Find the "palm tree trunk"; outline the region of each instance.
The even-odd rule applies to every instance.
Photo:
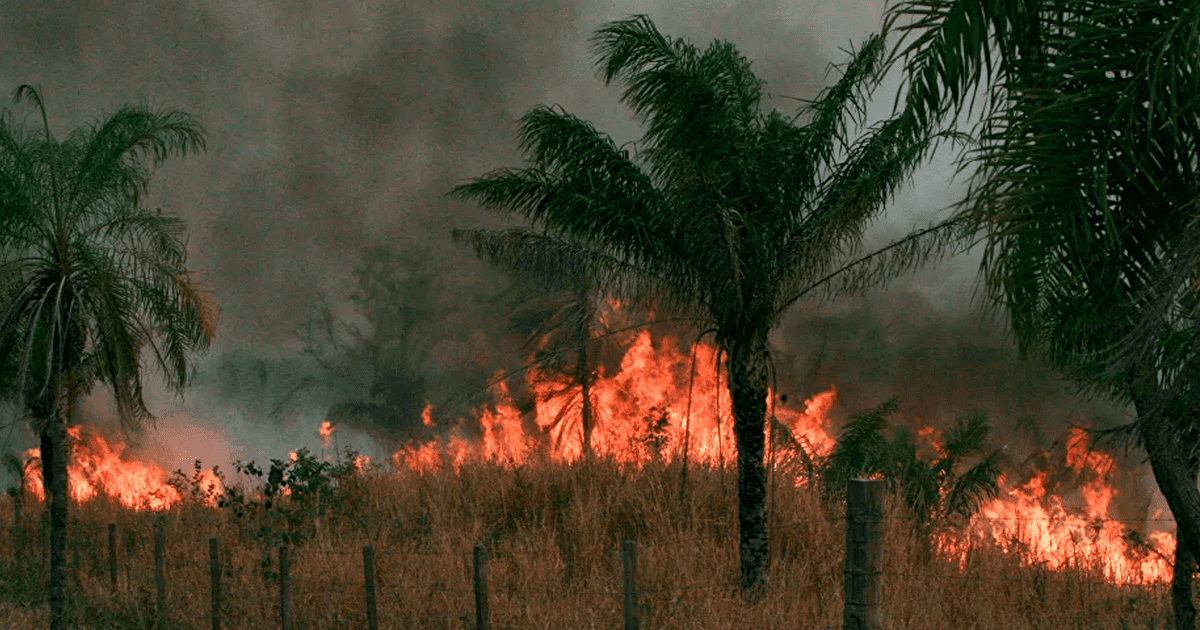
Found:
[[[592,314],[589,299],[589,293],[585,285],[580,285],[576,291],[576,298],[580,303],[583,310],[577,331],[578,351],[578,378],[581,385],[582,406],[581,411],[581,428],[582,436],[581,455],[584,460],[589,460],[591,456],[591,437],[593,429],[592,409],[590,395],[591,366],[590,366],[587,347],[591,336],[590,326]]]
[[[50,516],[50,575],[48,596],[50,612],[50,630],[64,630],[66,626],[65,612],[67,576],[66,557],[66,544],[68,508],[68,486],[66,456],[66,437],[67,405],[63,404],[63,397],[59,397],[52,417],[48,419],[40,435],[43,476],[43,486],[46,492]]]
[[[592,407],[590,397],[590,374],[591,370],[587,350],[587,330],[581,330],[581,338],[579,346],[579,373],[578,377],[581,385],[582,406],[581,413],[581,425],[582,437],[581,454],[584,459],[590,459],[592,454],[591,439],[593,428]]]
[[[1177,540],[1174,562],[1171,590],[1176,630],[1195,630],[1195,623],[1197,611],[1193,600],[1192,589],[1192,578],[1196,568],[1196,560],[1183,542]]]
[[[1197,612],[1193,598],[1192,587],[1192,579],[1197,567],[1196,558],[1189,550],[1188,545],[1179,540],[1181,532],[1177,531],[1177,542],[1175,552],[1171,590],[1176,630],[1195,630],[1195,624]],[[1191,469],[1191,477],[1194,481],[1200,472],[1200,458],[1193,455],[1187,458]]]
[[[1177,546],[1186,546],[1193,558],[1200,558],[1200,490],[1197,486],[1195,474],[1179,438],[1179,431],[1175,424],[1159,417],[1148,418],[1149,398],[1132,387],[1136,412],[1141,420],[1141,434],[1156,482],[1168,504],[1177,525]]]
[[[764,463],[765,433],[768,387],[768,354],[765,332],[732,339],[728,343],[729,384],[734,418],[734,425],[738,462],[738,497],[739,547],[743,589],[748,590],[761,586],[768,560],[768,526],[766,518],[767,481]]]

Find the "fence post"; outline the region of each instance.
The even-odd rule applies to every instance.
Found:
[[[15,571],[15,575],[24,585],[25,575],[23,558],[24,540],[25,539],[22,519],[22,497],[24,490],[24,480],[20,479],[17,491],[12,494],[14,502],[14,524],[12,529],[13,551],[13,558]]]
[[[636,580],[636,542],[631,540],[627,540],[622,543],[621,552],[623,571],[623,602],[624,630],[639,630],[639,621],[637,607]]]
[[[375,593],[374,564],[374,557],[373,548],[370,544],[363,547],[363,557],[364,579],[366,594],[368,630],[377,630],[376,602]]]
[[[165,570],[164,565],[165,547],[164,518],[160,515],[155,519],[153,531],[154,545],[154,565],[156,593],[156,623],[159,628],[165,628],[166,600]]]
[[[490,618],[487,589],[486,568],[486,556],[485,547],[481,544],[476,544],[473,553],[473,575],[476,615],[476,630],[490,630]]]
[[[67,542],[70,554],[69,575],[72,588],[67,592],[68,606],[74,606],[76,598],[81,591],[81,579],[80,538],[82,529],[78,518],[72,518],[69,522]]]
[[[291,630],[292,626],[290,600],[290,589],[289,570],[290,566],[289,555],[289,550],[287,545],[281,545],[279,549],[280,596],[280,606],[281,624],[282,630]]]
[[[209,538],[209,550],[211,585],[211,623],[212,630],[220,630],[221,586],[218,547],[218,543],[216,538]]]
[[[884,484],[883,480],[850,479],[847,489],[846,526],[846,548],[844,562],[844,601],[843,630],[878,630],[881,626],[880,596],[882,587],[879,578],[881,566],[882,503]]]
[[[107,525],[108,537],[109,565],[110,583],[114,599],[117,595],[118,581],[118,576],[116,550],[116,523],[111,523]]]

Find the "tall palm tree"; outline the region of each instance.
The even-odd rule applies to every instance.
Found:
[[[127,105],[101,121],[74,130],[61,142],[51,133],[41,92],[25,84],[15,91],[14,101],[31,100],[41,115],[41,129],[28,133],[8,110],[0,118],[0,292],[0,358],[17,368],[4,383],[4,396],[19,401],[40,438],[43,481],[48,495],[51,529],[50,628],[64,628],[67,498],[67,426],[77,401],[101,381],[111,387],[123,428],[134,428],[153,418],[143,402],[141,376],[144,352],[161,368],[166,386],[180,392],[192,373],[191,356],[211,343],[219,316],[215,302],[186,266],[185,226],[182,220],[140,207],[152,169],[172,154],[200,150],[204,146],[202,128],[192,116],[176,111],[157,112]]]
[[[595,279],[595,288],[631,304],[655,303],[662,312],[695,317],[714,331],[716,344],[726,355],[738,455],[739,552],[743,588],[759,591],[768,559],[764,449],[770,357],[766,338],[796,294],[857,246],[866,222],[877,214],[934,143],[933,133],[901,142],[895,122],[880,123],[859,137],[851,132],[863,123],[866,96],[875,84],[885,48],[882,38],[870,37],[842,68],[842,77],[793,115],[763,110],[763,83],[730,42],[715,41],[704,50],[661,34],[647,16],[635,16],[601,26],[590,41],[602,79],[626,84],[622,99],[646,127],[633,155],[589,123],[559,109],[538,105],[522,117],[519,138],[529,162],[525,168],[499,169],[453,190],[492,209],[524,216],[533,226],[493,236],[509,240],[510,252],[544,275],[568,274]]]
[[[1200,93],[1200,2],[1185,0],[907,0],[889,10],[884,29],[895,27],[916,38],[898,46],[893,59],[904,60],[907,80],[902,113],[912,134],[972,108],[979,88],[985,87],[978,148],[963,156],[963,165],[976,168],[971,188],[951,220],[968,240],[979,239],[986,245],[981,274],[992,306],[1003,308],[1021,350],[1039,352],[1086,389],[1133,404],[1138,418],[1122,432],[1145,446],[1157,482],[1176,519],[1183,545],[1200,558],[1200,493],[1189,457],[1200,413],[1196,275],[1200,225],[1195,204],[1200,188],[1200,102],[1193,95]]]

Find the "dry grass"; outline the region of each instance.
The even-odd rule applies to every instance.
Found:
[[[644,629],[840,628],[843,539],[842,507],[824,507],[812,490],[776,483],[772,523],[772,563],[767,596],[748,604],[738,595],[733,473],[693,469],[687,496],[680,499],[678,467],[623,470],[607,463],[570,467],[541,463],[513,469],[481,463],[457,472],[367,474],[348,483],[342,503],[332,506],[310,541],[291,549],[295,630],[365,627],[365,598],[362,583],[362,545],[375,546],[380,628],[473,628],[469,553],[480,540],[488,547],[493,628],[619,628],[621,620],[620,541],[638,540]],[[883,613],[886,628],[1164,628],[1170,626],[1168,588],[1117,587],[1084,572],[1054,572],[1018,566],[1014,560],[984,549],[973,553],[964,573],[942,562],[918,563],[909,529],[896,506],[887,507]],[[185,505],[166,514],[166,562],[169,628],[209,628],[208,538],[219,538],[223,560],[224,628],[279,628],[277,583],[262,572],[263,553],[271,553],[271,571],[278,556],[254,537],[254,525],[212,508]],[[94,502],[72,510],[79,523],[73,534],[73,617],[93,628],[153,628],[154,597],[152,527],[155,516]],[[44,606],[22,607],[44,594],[45,571],[26,571],[31,580],[24,585],[12,573],[12,537],[5,536],[0,554],[0,595],[11,604],[0,608],[0,627],[45,627]],[[121,575],[115,599],[108,588],[106,523],[117,522]],[[27,566],[44,566],[44,557],[29,543]]]

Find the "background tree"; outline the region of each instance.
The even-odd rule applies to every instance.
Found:
[[[559,110],[539,105],[521,118],[520,143],[530,162],[524,169],[500,169],[454,189],[456,194],[480,201],[486,207],[523,216],[534,225],[494,237],[512,239],[510,254],[543,274],[594,278],[597,289],[629,305],[655,303],[663,312],[693,317],[716,332],[716,344],[726,356],[738,455],[739,547],[744,588],[760,586],[768,559],[764,449],[770,356],[766,337],[798,293],[856,247],[866,222],[877,214],[933,144],[934,136],[901,137],[896,122],[883,122],[858,138],[848,129],[863,124],[865,100],[883,60],[884,40],[873,36],[846,62],[840,79],[793,115],[763,110],[763,84],[731,43],[716,41],[703,50],[661,34],[646,16],[634,16],[601,27],[590,41],[602,79],[626,83],[622,98],[646,127],[633,155],[583,120]]]
[[[1038,352],[1085,389],[1133,404],[1137,419],[1117,435],[1135,437],[1146,449],[1157,482],[1177,521],[1181,542],[1194,556],[1200,549],[1200,491],[1188,460],[1190,444],[1196,444],[1197,391],[1196,264],[1200,231],[1195,203],[1200,187],[1200,147],[1195,140],[1200,124],[1199,78],[1194,70],[1200,60],[1200,3],[1192,1],[1098,0],[908,0],[890,10],[884,24],[914,38],[898,44],[893,59],[904,60],[906,82],[901,117],[914,138],[945,119],[973,110],[981,86],[979,145],[960,159],[964,168],[975,168],[969,192],[946,225],[968,242],[982,241],[985,247],[981,275],[991,306],[1002,309],[1022,352]],[[926,231],[867,266],[895,272],[945,243]],[[1190,627],[1182,617],[1176,627]]]
[[[15,91],[14,101],[31,100],[41,115],[42,130],[28,134],[7,110],[0,120],[0,249],[0,357],[16,367],[2,393],[20,402],[40,439],[42,471],[50,512],[50,628],[65,628],[68,425],[77,402],[100,381],[111,387],[123,429],[135,428],[153,419],[142,398],[141,371],[145,353],[161,368],[166,387],[181,392],[193,371],[190,359],[212,341],[220,315],[214,300],[186,267],[185,222],[141,206],[152,168],[173,154],[204,149],[202,128],[193,117],[178,111],[157,112],[141,106],[126,106],[101,121],[77,128],[61,143],[51,133],[42,96],[36,88],[24,84]]]
[[[421,413],[427,398],[426,368],[436,338],[427,328],[448,314],[446,309],[430,298],[440,289],[437,272],[422,261],[427,258],[417,249],[396,252],[380,246],[362,249],[360,263],[354,270],[354,288],[349,297],[362,321],[358,323],[340,318],[328,302],[319,301],[296,333],[303,345],[303,353],[313,358],[325,374],[343,385],[344,392],[330,410],[331,417],[344,419],[366,428],[383,428],[390,437],[412,438],[423,429]]]

